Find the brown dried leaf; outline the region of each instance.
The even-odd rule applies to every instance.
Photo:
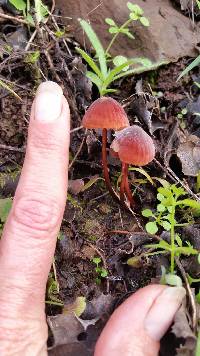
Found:
[[[176,314],[174,319],[174,323],[172,327],[172,331],[177,338],[182,338],[186,341],[177,349],[177,356],[192,356],[194,352],[196,345],[196,339],[195,335],[191,329],[191,328],[189,324],[186,312],[185,306],[182,305],[181,307]]]
[[[179,158],[182,164],[182,170],[185,175],[192,176],[197,176],[200,169],[200,140],[197,136],[193,135],[189,135],[184,142],[180,143],[180,144],[177,151],[177,155]]]
[[[81,191],[84,186],[84,182],[83,179],[76,179],[74,180],[69,180],[68,182],[68,186],[69,192],[75,195],[78,195]]]

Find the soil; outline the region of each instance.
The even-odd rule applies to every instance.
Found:
[[[19,51],[9,51],[8,37],[23,26],[14,20],[0,20],[0,25],[3,36],[0,40],[0,45],[4,48],[0,63],[0,79],[9,84],[21,100],[4,88],[0,87],[0,198],[13,196],[24,159],[30,110],[31,104],[38,84],[45,79],[57,81],[62,87],[71,109],[71,133],[69,178],[71,183],[66,209],[55,254],[55,263],[56,277],[59,284],[59,293],[53,296],[47,295],[52,301],[59,300],[66,304],[80,296],[84,296],[88,302],[94,300],[102,293],[112,296],[114,303],[113,308],[120,304],[126,297],[140,288],[158,279],[161,274],[161,265],[169,266],[169,258],[158,255],[142,259],[139,266],[129,267],[126,262],[128,258],[139,255],[145,251],[145,244],[156,240],[145,232],[146,219],[141,217],[141,210],[148,207],[156,208],[156,195],[158,184],[154,186],[138,172],[131,172],[130,176],[137,204],[136,216],[132,215],[116,204],[108,193],[102,179],[101,156],[101,136],[99,132],[84,130],[81,126],[81,120],[86,109],[98,96],[96,89],[85,76],[86,66],[77,54],[72,32],[66,35],[65,40],[52,37],[50,30],[55,27],[52,19],[44,27],[42,44],[40,36],[36,36],[33,46],[26,50],[24,44],[17,40],[15,44],[24,47]],[[177,77],[189,62],[189,58],[184,58],[175,63],[164,66],[155,71],[127,78],[114,84],[118,91],[112,95],[116,99],[124,106],[131,124],[136,123],[143,127],[153,137],[156,147],[156,160],[144,168],[150,176],[165,179],[171,183],[182,181],[187,188],[196,194],[196,177],[185,176],[182,170],[182,163],[176,153],[181,140],[181,134],[200,136],[198,115],[194,117],[191,110],[181,122],[176,116],[185,106],[197,104],[200,91],[193,81],[200,82],[200,74],[198,68],[177,82]],[[175,348],[181,343],[169,332],[170,344],[163,340],[161,355],[176,355]],[[188,256],[179,261],[185,270],[195,278],[199,278],[199,268]],[[122,169],[118,161],[109,155],[110,174],[115,185]],[[93,257],[100,257],[102,266],[108,271],[108,277],[98,280]],[[197,218],[187,231],[187,238],[195,247],[194,231],[200,222]],[[48,317],[62,312],[62,307],[49,303],[46,309]],[[41,52],[39,59],[35,63],[31,63],[30,56],[35,45]],[[75,189],[74,184],[78,180],[81,185],[91,182],[85,191]],[[80,351],[75,350],[68,354],[64,348],[59,354],[76,356]],[[147,120],[146,113],[148,109],[151,113],[151,121]],[[24,33],[25,43],[30,37],[30,33]],[[114,132],[109,132],[109,143],[114,136]],[[179,267],[178,273],[182,278],[182,272]],[[180,233],[186,233],[186,231],[180,229]],[[49,345],[54,342],[50,338]],[[198,283],[194,286],[198,290]]]

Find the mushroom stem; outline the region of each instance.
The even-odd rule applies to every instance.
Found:
[[[120,198],[123,203],[124,203],[125,193],[127,197],[131,207],[133,207],[135,204],[132,194],[131,190],[130,189],[128,178],[128,164],[126,163],[122,163],[122,177],[120,189]]]
[[[109,174],[107,162],[107,152],[106,148],[107,142],[107,130],[108,129],[104,128],[102,130],[102,160],[103,172],[105,180],[105,181],[107,188],[111,195],[114,199],[116,201],[119,203],[120,200],[117,194],[113,189],[111,184]]]

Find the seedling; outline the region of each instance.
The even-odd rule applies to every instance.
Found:
[[[180,121],[180,125],[182,129],[185,129],[186,125],[185,121],[185,117],[187,114],[187,109],[185,108],[181,110],[177,115],[177,117]]]
[[[146,229],[149,234],[156,234],[160,228],[170,232],[170,243],[161,239],[158,243],[151,245],[145,246],[152,249],[156,250],[148,255],[164,253],[170,253],[170,273],[173,274],[175,273],[175,257],[179,257],[182,255],[198,255],[198,250],[194,249],[190,243],[186,241],[184,246],[181,236],[177,233],[175,231],[176,228],[186,226],[190,223],[186,221],[182,223],[178,223],[176,219],[176,214],[178,209],[184,211],[188,207],[199,212],[200,208],[200,203],[192,199],[187,198],[182,200],[180,197],[186,195],[184,189],[175,185],[165,184],[165,186],[158,188],[157,198],[159,202],[157,206],[156,212],[154,212],[150,209],[146,209],[142,211],[142,215],[150,219],[150,220],[146,225]]]
[[[102,278],[106,278],[108,275],[108,273],[106,269],[99,265],[102,264],[102,261],[100,257],[94,257],[92,260],[92,262],[95,264],[96,268],[95,266],[95,271],[97,275],[97,278],[95,279],[97,284],[100,284],[102,279]]]
[[[80,19],[80,24],[87,36],[95,52],[94,58],[88,55],[83,49],[77,48],[77,52],[81,55],[91,69],[91,70],[86,72],[86,75],[97,87],[101,96],[116,91],[115,89],[109,89],[109,87],[114,81],[127,75],[134,74],[136,69],[130,69],[130,65],[138,65],[139,63],[139,68],[150,68],[152,65],[151,61],[145,58],[139,58],[129,59],[129,60],[125,57],[120,55],[115,57],[116,58],[111,58],[109,52],[113,44],[119,33],[122,33],[129,37],[133,37],[129,30],[128,25],[133,21],[139,21],[145,26],[149,25],[148,19],[143,16],[143,10],[137,5],[128,2],[127,5],[130,11],[129,18],[123,25],[119,27],[115,23],[112,19],[106,19],[106,22],[110,25],[109,32],[115,34],[106,50],[104,49],[102,44],[100,40],[90,24],[84,20]],[[108,65],[109,65],[112,59],[115,68],[110,69]]]
[[[58,298],[59,292],[59,285],[55,278],[54,274],[50,272],[48,277],[47,286],[47,300],[44,302],[47,304],[55,305],[60,306],[64,306],[64,303]]]
[[[106,185],[110,193],[115,200],[119,203],[119,198],[117,194],[112,187],[110,180],[108,168],[107,163],[107,152],[106,148],[107,144],[107,130],[109,129],[120,130],[130,125],[126,114],[124,110],[120,104],[112,98],[102,97],[92,103],[92,104],[86,112],[83,118],[82,123],[83,126],[90,129],[102,129],[102,163],[104,176]]]
[[[134,207],[135,203],[130,188],[128,180],[128,168],[130,163],[136,166],[142,166],[147,164],[152,161],[155,155],[155,147],[153,142],[150,136],[141,128],[138,126],[134,125],[120,131],[120,132],[116,134],[116,138],[114,140],[111,145],[112,150],[117,154],[119,158],[122,163],[122,173],[120,189],[120,199],[123,204],[126,194],[131,207]]]
[[[6,221],[12,206],[12,199],[10,198],[3,198],[5,199],[0,199],[0,238],[2,233],[3,227]]]
[[[33,27],[35,27],[35,22],[32,15],[31,16],[31,11],[32,9],[30,4],[30,0],[25,0],[27,1],[21,0],[9,0],[9,1],[15,8],[23,13],[24,18],[27,22],[27,24]],[[34,0],[34,8],[33,8],[35,15],[37,23],[40,24],[41,22],[45,22],[49,13],[47,6],[43,4],[44,3],[40,0]]]

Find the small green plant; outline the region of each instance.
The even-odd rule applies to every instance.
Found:
[[[187,198],[183,199],[179,198],[187,194],[182,187],[177,187],[174,183],[173,185],[165,184],[165,186],[158,188],[158,192],[157,197],[158,201],[157,208],[155,212],[149,209],[142,210],[142,215],[150,220],[146,225],[146,229],[149,234],[156,234],[160,228],[170,232],[170,243],[161,239],[158,243],[145,246],[149,248],[156,250],[146,255],[150,255],[164,253],[170,253],[171,258],[170,265],[170,273],[174,275],[175,263],[175,257],[179,257],[181,255],[198,255],[198,250],[194,249],[190,243],[186,241],[184,246],[181,236],[175,231],[176,228],[186,226],[191,222],[187,221],[182,223],[178,223],[176,219],[176,215],[178,209],[185,213],[185,209],[189,208],[199,212],[200,208],[200,203],[192,199]]]
[[[105,20],[109,26],[109,32],[114,35],[111,40],[107,48],[108,49],[104,49],[102,44],[100,40],[95,32],[89,23],[84,20],[80,19],[80,24],[87,36],[95,52],[94,59],[83,50],[77,47],[77,51],[87,63],[91,70],[87,71],[86,75],[97,87],[101,96],[116,91],[115,89],[110,89],[109,86],[116,80],[125,76],[132,74],[136,72],[136,68],[130,68],[131,65],[138,65],[137,70],[140,69],[151,68],[152,64],[150,60],[146,58],[138,58],[128,59],[124,56],[119,55],[113,58],[111,56],[109,52],[118,35],[121,33],[129,37],[130,38],[134,38],[129,29],[129,24],[134,21],[140,21],[144,26],[148,26],[149,22],[147,18],[143,16],[143,10],[137,5],[128,2],[127,5],[130,11],[129,15],[129,19],[121,26],[116,25],[113,19],[109,18]],[[111,60],[114,68],[110,69],[110,64]]]
[[[34,27],[35,26],[35,22],[33,16],[31,15],[31,11],[33,10],[34,11],[36,20],[38,24],[45,21],[49,12],[47,6],[43,4],[44,3],[40,0],[34,0],[34,3],[33,8],[31,7],[31,3],[30,0],[9,0],[9,1],[17,10],[22,12],[25,20],[27,21],[27,24]]]
[[[181,110],[177,115],[177,117],[180,121],[180,125],[182,129],[185,129],[186,125],[185,121],[185,117],[187,114],[187,109],[185,108]]]
[[[199,10],[200,10],[200,0],[196,0],[196,3]]]
[[[47,296],[47,300],[44,302],[47,304],[55,305],[59,306],[63,306],[64,305],[62,301],[58,298],[59,292],[59,285],[53,273],[50,272],[48,277],[47,286],[47,290],[46,292]]]
[[[102,264],[102,261],[100,257],[94,257],[92,260],[92,262],[95,264],[96,268],[95,266],[95,271],[97,275],[97,276],[95,280],[97,284],[100,284],[102,279],[102,278],[106,278],[108,275],[108,273],[106,269],[99,265]]]

